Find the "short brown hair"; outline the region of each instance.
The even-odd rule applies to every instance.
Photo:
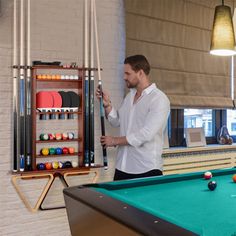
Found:
[[[150,72],[150,65],[148,61],[145,56],[141,55],[133,55],[128,57],[124,60],[124,64],[129,64],[134,71],[137,72],[142,69],[147,76]]]

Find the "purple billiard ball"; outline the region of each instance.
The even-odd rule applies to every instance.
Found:
[[[216,181],[210,181],[208,184],[208,186],[209,190],[214,191],[217,186],[217,185]]]

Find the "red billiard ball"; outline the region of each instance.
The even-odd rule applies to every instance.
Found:
[[[207,179],[207,180],[212,178],[212,173],[208,171],[204,173],[204,178]]]
[[[217,186],[217,185],[216,181],[210,181],[208,184],[208,186],[209,190],[214,191]]]
[[[63,147],[62,150],[63,155],[64,154],[68,154],[69,153],[69,149],[67,147]]]
[[[232,178],[235,183],[236,183],[236,174],[234,174]]]

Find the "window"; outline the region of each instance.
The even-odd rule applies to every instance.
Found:
[[[234,131],[236,132],[236,123],[231,123],[231,133],[230,131],[231,134],[235,132]]]
[[[205,132],[206,140],[207,144],[212,144],[217,143],[217,133],[221,126],[226,123],[226,110],[202,109],[172,109],[171,114],[169,120],[169,140],[170,146],[186,146],[184,131],[185,128],[194,128],[203,127]],[[236,111],[234,112],[235,118],[231,120],[231,127],[234,127],[230,130],[236,134]]]
[[[236,111],[234,110],[227,110],[227,127],[230,135],[235,136],[236,136]]]
[[[212,116],[213,110],[211,109],[184,109],[184,128],[198,128],[203,127],[205,132],[205,136],[208,137],[212,137],[213,135],[213,130],[212,125],[213,127],[213,123],[212,119],[213,115]]]

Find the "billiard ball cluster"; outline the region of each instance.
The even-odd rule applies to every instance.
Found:
[[[42,148],[40,152],[43,156],[54,155],[69,154],[74,154],[75,152],[75,148],[73,147],[62,147],[64,148],[57,147],[59,148]]]
[[[64,80],[78,80],[79,78],[79,76],[77,75],[68,75],[52,74],[53,75],[49,74],[38,74],[37,76],[36,74],[36,79],[43,80],[41,79],[46,80],[61,80],[59,79]],[[73,68],[71,67],[65,67],[68,68]]]
[[[47,133],[40,134],[39,138],[40,138],[41,141],[54,140],[69,140],[67,139],[71,140],[75,138],[75,136],[73,132],[68,132],[66,133],[59,133],[51,134],[53,133],[45,134]]]
[[[37,165],[37,169],[40,170],[50,170],[55,169],[70,168],[74,168],[78,167],[78,162],[76,161],[67,161],[63,162],[59,161],[52,161],[54,162],[38,163]]]
[[[212,181],[208,182],[208,189],[212,191],[214,191],[216,189],[217,185],[216,181]],[[204,173],[204,178],[207,180],[211,179],[213,175],[212,174],[212,173],[208,171]]]
[[[213,181],[208,182],[208,186],[209,190],[214,191],[216,189],[217,185],[216,181],[211,180]],[[211,179],[213,175],[212,174],[212,173],[208,171],[204,173],[204,178],[207,180]],[[232,177],[232,179],[236,184],[236,175],[235,173]]]

